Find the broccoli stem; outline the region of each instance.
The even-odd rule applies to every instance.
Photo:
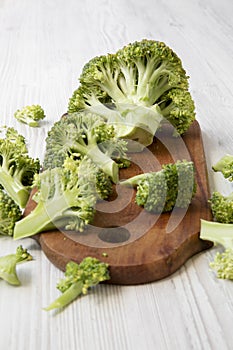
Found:
[[[28,189],[24,187],[16,181],[16,179],[12,177],[7,173],[5,172],[3,168],[0,167],[0,182],[3,187],[10,197],[23,209],[26,205],[29,195]]]
[[[51,224],[55,219],[59,219],[62,215],[63,212],[66,208],[69,201],[65,196],[60,196],[54,199],[53,199],[48,203],[45,204],[44,202],[40,201],[32,212],[21,220],[16,222],[14,230],[14,240],[26,237],[32,236],[49,228]]]
[[[121,185],[130,186],[136,187],[140,181],[145,179],[147,175],[146,176],[143,172],[142,174],[136,175],[128,179],[124,180],[120,182]]]
[[[101,151],[100,150],[97,145],[94,147],[90,147],[90,148],[86,154],[87,154],[87,156],[91,158],[93,162],[99,166],[103,171],[106,174],[111,178],[114,183],[117,183],[119,180],[119,169],[117,163],[114,161],[108,156]]]
[[[82,281],[78,281],[78,282],[73,283],[65,292],[48,306],[49,307],[44,308],[45,311],[49,311],[53,309],[65,307],[66,306],[74,300],[82,293],[83,283]]]
[[[226,249],[228,248],[232,249],[233,245],[233,224],[228,224],[222,223],[203,220],[201,220],[201,223],[200,238],[204,240],[208,240],[223,245]]]

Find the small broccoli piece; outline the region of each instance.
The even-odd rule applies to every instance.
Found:
[[[19,121],[28,125],[31,127],[37,127],[39,126],[39,122],[45,118],[45,114],[44,111],[40,105],[30,105],[32,106],[27,106],[23,107],[20,111],[19,109],[14,113],[14,117]]]
[[[3,235],[7,235],[12,236],[13,234],[14,227],[16,222],[21,219],[22,214],[20,209],[18,205],[13,201],[11,197],[10,197],[5,193],[3,189],[0,188],[0,234]]]
[[[229,181],[233,181],[233,155],[227,154],[221,158],[216,164],[212,166],[212,169],[216,172],[220,172],[223,174],[224,178],[228,179]]]
[[[77,159],[81,159],[85,156],[87,156],[107,175],[111,178],[113,182],[118,182],[119,168],[117,163],[111,158],[115,158],[117,162],[122,158],[126,157],[126,142],[123,140],[118,140],[115,136],[115,132],[113,126],[107,125],[103,118],[92,113],[87,113],[83,111],[74,114],[65,116],[53,125],[52,129],[50,130],[46,139],[46,148],[43,166],[45,169],[63,166],[62,165],[65,158],[71,155]]]
[[[116,125],[117,136],[134,140],[146,146],[152,143],[154,135],[163,122],[167,121],[175,127],[175,134],[183,134],[195,119],[195,110],[193,100],[188,89],[188,78],[180,60],[174,51],[162,42],[144,39],[127,45],[113,54],[104,55],[91,59],[84,67],[80,77],[80,85],[73,93],[68,106],[68,112],[72,113],[82,109],[88,109],[101,115],[111,124]]]
[[[233,193],[227,196],[225,196],[218,192],[213,192],[211,197],[209,201],[213,215],[216,221],[222,223],[233,223]]]
[[[220,244],[224,249],[222,253],[218,252],[216,254],[213,261],[210,263],[210,267],[216,272],[218,278],[224,279],[228,279],[233,280],[233,224],[222,223],[203,220],[201,220],[200,238],[204,240],[210,241],[216,244]]]
[[[16,268],[17,264],[21,263],[22,262],[29,261],[33,259],[31,255],[28,253],[27,249],[25,249],[20,245],[21,246],[17,247],[16,252],[15,254],[11,254],[4,256],[0,257],[0,278],[13,285],[20,285],[20,281],[17,275]]]
[[[48,311],[59,308],[63,308],[69,304],[82,294],[86,295],[89,289],[104,281],[109,280],[110,278],[108,267],[108,264],[101,262],[96,258],[90,257],[84,258],[80,264],[78,264],[72,261],[68,262],[66,266],[65,278],[60,281],[57,285],[58,290],[63,294],[58,298],[47,307],[44,310]]]
[[[97,197],[96,190],[96,174],[90,171],[89,163],[91,160],[87,158],[82,160],[78,167],[72,167],[69,162],[64,162],[63,168],[58,168],[48,169],[37,175],[35,181],[35,185],[39,189],[33,198],[38,204],[31,213],[16,223],[14,231],[14,238],[17,239],[34,235],[40,232],[57,228],[64,228],[68,230],[74,230],[82,232],[87,224],[91,222],[94,216]]]
[[[111,180],[109,176],[104,173],[99,167],[86,156],[81,160],[79,159],[75,159],[71,156],[65,159],[63,164],[67,170],[68,169],[69,169],[74,172],[76,171],[76,168],[80,166],[81,162],[85,162],[86,169],[85,170],[87,174],[92,174],[93,178],[95,182],[95,189],[99,199],[107,199],[113,191],[113,185]],[[95,175],[95,180],[94,178]]]
[[[185,161],[178,161],[173,164],[166,164],[162,166],[162,170],[155,172],[141,174],[120,182],[121,185],[130,185],[136,187],[136,196],[135,200],[138,205],[144,207],[147,211],[154,212],[167,212],[172,210],[175,205],[178,208],[187,208],[191,202],[192,198],[196,191],[196,185],[194,177],[194,166],[193,162],[184,160]]]
[[[11,128],[5,130],[5,137],[0,139],[0,183],[10,197],[22,208],[24,208],[26,204],[29,197],[31,186],[33,182],[34,174],[39,172],[40,166],[39,159],[34,159],[29,157],[24,137],[18,134],[17,131]]]

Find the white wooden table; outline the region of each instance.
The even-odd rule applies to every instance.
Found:
[[[229,191],[232,187],[225,183],[221,177],[211,171],[211,165],[223,154],[233,152],[233,78],[233,24],[232,20],[233,4],[232,0],[165,0],[127,0],[59,0],[55,1],[43,0],[0,0],[0,123],[13,126],[27,138],[31,156],[42,157],[45,145],[44,139],[52,124],[66,111],[69,97],[78,84],[78,77],[84,64],[93,56],[113,52],[127,43],[144,38],[164,41],[178,53],[190,77],[190,87],[196,106],[197,117],[202,129],[211,190]],[[0,280],[0,350],[90,350],[136,350],[143,349],[148,350],[233,349],[233,282],[217,280],[207,265],[216,252],[216,248],[196,255],[172,276],[158,282],[137,286],[101,285],[88,295],[73,303],[61,313],[46,313],[42,309],[58,295],[56,283],[64,274],[49,262],[37,244],[31,239],[25,239],[22,244],[28,248],[34,257],[34,261],[20,266],[19,275],[23,286],[15,288]],[[32,129],[15,121],[12,116],[16,109],[32,103],[40,103],[46,111],[47,118],[40,128]],[[0,256],[14,251],[19,242],[6,237],[0,237]]]

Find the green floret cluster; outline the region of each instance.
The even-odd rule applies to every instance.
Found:
[[[115,53],[92,58],[83,68],[80,78],[80,86],[74,91],[69,103],[68,112],[73,113],[81,109],[87,109],[103,116],[107,122],[117,126],[117,136],[134,140],[144,146],[150,145],[156,132],[165,121],[171,123],[175,129],[174,134],[183,134],[189,127],[195,119],[195,109],[193,100],[189,91],[188,78],[180,60],[174,51],[162,42],[144,39],[127,45]]]
[[[210,264],[210,267],[215,271],[218,278],[233,280],[233,192],[228,195],[224,195],[218,191],[214,191],[209,200],[210,206],[213,216],[214,221],[201,220],[201,225],[200,238],[204,240],[208,240],[223,247],[223,252],[216,252],[214,259]],[[212,167],[215,172],[220,172],[227,179],[231,182],[233,179],[233,156],[227,154],[224,156]]]
[[[30,126],[31,127],[37,127],[39,126],[39,122],[45,118],[45,113],[41,106],[39,105],[29,105],[31,106],[26,106],[21,109],[19,109],[14,113],[14,117],[19,121]]]
[[[34,159],[29,156],[28,151],[26,146],[26,142],[23,136],[18,134],[16,130],[12,128],[5,129],[5,137],[0,139],[0,183],[6,192],[21,208],[25,207],[29,197],[31,187],[33,182],[34,174],[39,172],[40,166],[39,159]]]
[[[226,223],[233,223],[233,193],[227,196],[225,196],[219,192],[215,191],[217,192],[213,192],[209,202],[210,203],[212,212],[214,217],[217,222]]]
[[[83,293],[83,295],[87,294],[88,290],[101,282],[105,281],[110,279],[108,264],[101,262],[96,258],[91,257],[87,257],[82,260],[80,264],[70,261],[66,266],[65,276],[57,285],[58,290],[62,293],[58,298],[47,307],[44,309],[47,311],[59,308],[63,308],[69,304]]]
[[[35,184],[38,190],[33,198],[37,203],[36,207],[31,213],[15,224],[14,234],[14,238],[17,239],[31,236],[44,231],[59,228],[63,228],[69,230],[83,231],[86,225],[92,221],[95,211],[95,205],[97,200],[96,187],[95,167],[91,172],[91,162],[88,158],[84,158],[77,167],[71,166],[70,161],[64,162],[63,167],[59,167],[45,170],[36,176],[35,180]]]
[[[158,213],[171,211],[175,206],[178,208],[187,208],[189,205],[196,191],[196,184],[194,174],[194,167],[193,162],[184,160],[185,161],[178,161],[175,163],[163,165],[160,171],[141,174],[130,178],[121,182],[121,185],[130,185],[136,187],[136,195],[135,200],[138,205],[143,207],[150,212],[156,212]]]
[[[19,206],[13,201],[13,199],[6,194],[3,189],[0,188],[0,234],[3,235],[7,235],[12,236],[14,231],[14,227],[16,222],[21,219],[22,213]]]
[[[121,165],[126,157],[127,144],[126,141],[116,138],[115,134],[115,130],[113,126],[109,125],[99,116],[93,113],[81,111],[76,113],[65,116],[55,123],[49,132],[46,141],[46,150],[43,165],[45,169],[62,166],[64,161],[67,156],[71,156],[77,159],[81,159],[87,155],[99,168],[105,174],[111,178],[113,182],[118,182],[119,172],[118,161]]]

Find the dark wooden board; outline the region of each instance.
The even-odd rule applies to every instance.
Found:
[[[132,164],[129,169],[121,169],[119,178],[124,179],[143,172],[159,170],[162,164],[173,162],[179,159],[190,159],[194,162],[196,171],[195,176],[197,184],[197,191],[187,211],[182,209],[174,209],[171,213],[153,214],[147,212],[135,204],[135,193],[133,189],[117,185],[111,200],[98,203],[94,222],[86,229],[84,233],[53,231],[42,233],[35,237],[49,260],[59,269],[64,270],[67,262],[71,260],[79,262],[86,256],[93,256],[109,264],[111,279],[108,283],[125,285],[145,283],[165,278],[173,273],[179,268],[193,255],[210,247],[212,243],[200,240],[199,236],[200,224],[200,219],[211,220],[211,214],[208,204],[209,193],[206,164],[201,132],[198,122],[196,120],[182,138],[173,138],[171,127],[165,127],[157,134],[153,144],[143,152],[131,154]],[[24,212],[25,216],[34,208],[35,204],[31,198]]]

